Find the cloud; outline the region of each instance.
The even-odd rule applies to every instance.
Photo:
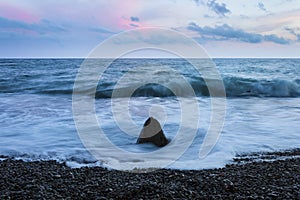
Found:
[[[195,31],[199,33],[201,35],[213,37],[219,40],[223,40],[234,39],[239,40],[244,42],[255,43],[259,43],[262,41],[262,37],[258,34],[255,34],[247,33],[242,30],[238,29],[234,29],[230,26],[226,24],[224,24],[221,26],[210,27],[206,26],[205,27],[201,27],[194,23],[190,23],[188,27],[189,30]]]
[[[40,19],[37,15],[30,11],[25,9],[20,6],[13,5],[15,4],[10,2],[12,1],[9,1],[9,3],[4,1],[5,2],[1,1],[3,2],[0,2],[0,16],[11,20],[21,21],[29,23],[38,22]]]
[[[33,24],[33,29],[36,29],[37,31],[44,32],[63,32],[67,31],[65,27],[58,25],[55,23],[53,23],[53,22],[46,19],[42,19],[44,20],[41,20],[41,22],[37,24]]]
[[[139,27],[139,25],[133,24],[131,22],[130,26],[133,27]]]
[[[77,27],[68,25],[59,25],[49,20],[44,19],[37,23],[33,23],[16,20],[7,19],[7,18],[0,17],[0,57],[72,57],[81,57],[88,54],[91,49],[102,40],[106,39],[108,31],[100,28],[94,28],[94,30],[89,29],[88,26],[84,27],[78,26]],[[94,34],[95,31],[105,33],[100,36]]]
[[[48,20],[42,20],[38,23],[36,23],[32,24],[20,21],[12,20],[1,17],[0,18],[0,30],[4,31],[13,32],[17,33],[20,32],[24,33],[24,31],[30,33],[28,32],[37,34],[42,35],[49,33],[59,33],[64,32],[67,30],[66,29],[62,27],[55,24]]]
[[[225,17],[227,15],[225,14],[229,14],[232,12],[227,8],[225,3],[217,3],[216,0],[208,0],[205,4],[205,1],[203,0],[193,0],[199,7],[199,5],[206,6],[211,10],[217,14],[217,15],[221,17]],[[206,16],[208,16],[207,14]]]
[[[114,32],[104,28],[96,27],[91,27],[93,28],[89,28],[89,30],[94,32],[106,34],[112,34],[116,32]]]
[[[263,11],[268,12],[266,8],[265,9],[265,5],[261,2],[258,3],[258,8]]]
[[[273,42],[279,44],[289,44],[290,42],[290,41],[282,37],[279,37],[274,34],[270,34],[272,35],[264,35],[263,37],[265,41]]]
[[[8,28],[28,28],[28,25],[27,27],[26,23],[18,21],[6,19],[7,18],[0,17],[0,25],[1,29]]]
[[[224,17],[227,15],[225,14],[229,14],[232,12],[227,8],[225,3],[220,3],[220,4],[215,1],[217,0],[211,0],[207,2],[207,6],[213,11],[217,14],[222,17]]]
[[[214,17],[206,14],[202,17],[210,19],[214,18]]]
[[[204,0],[192,0],[198,5],[205,5],[203,1]]]
[[[300,34],[297,33],[298,30],[300,33],[300,28],[285,28],[285,30],[286,30],[292,34],[292,35],[296,36],[297,40],[297,42],[300,42]]]
[[[242,15],[241,13],[240,18],[243,19],[250,19],[250,17],[246,15]]]
[[[197,32],[200,36],[210,40],[220,41],[221,40],[235,40],[244,42],[249,43],[261,43],[265,41],[271,42],[279,44],[287,44],[291,41],[290,40],[280,37],[277,36],[273,34],[271,35],[263,35],[255,33],[248,33],[241,29],[236,29],[226,24],[221,25],[223,26],[207,27],[209,26],[201,27],[197,25],[197,24],[193,22],[189,24],[187,28],[190,30]]]
[[[130,19],[132,22],[139,22],[140,21],[138,17],[131,16]]]

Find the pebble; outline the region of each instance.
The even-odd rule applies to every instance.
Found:
[[[187,171],[183,170],[171,170],[163,169],[154,171],[150,173],[134,173],[109,170],[100,167],[71,169],[64,164],[53,161],[30,162],[26,162],[9,158],[0,161],[0,199],[107,199],[216,199],[299,199],[300,195],[300,149],[297,149],[292,152],[288,152],[289,155],[298,155],[293,158],[271,162],[252,162],[241,165],[239,163],[228,165],[224,168],[218,169],[196,170]],[[277,155],[284,155],[283,151]]]

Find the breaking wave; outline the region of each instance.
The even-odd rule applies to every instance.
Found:
[[[247,78],[233,77],[224,77],[223,81],[226,91],[226,97],[243,97],[247,96],[264,97],[300,97],[300,79],[291,80],[277,79],[269,80],[265,79],[259,80]],[[158,84],[147,84],[137,88],[137,83],[129,84],[117,88],[114,83],[103,83],[98,85],[95,96],[97,98],[111,98],[113,91],[118,93],[118,97],[168,97],[175,96],[174,89],[176,90],[176,96],[180,96],[184,97],[188,96],[186,92],[187,90],[181,82],[170,81],[163,86]],[[3,93],[16,93],[20,92],[40,94],[57,95],[69,95],[73,93],[73,81],[55,81],[49,84],[37,83],[33,85],[28,83],[24,84],[8,82],[5,80],[0,80],[0,91]],[[209,80],[207,84],[203,79],[192,79],[188,82],[194,90],[196,96],[209,96],[209,91],[207,85],[210,84],[210,87],[214,87],[214,80]],[[94,95],[91,88],[86,89],[82,88],[82,93],[87,94]]]

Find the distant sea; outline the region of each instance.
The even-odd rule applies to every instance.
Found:
[[[118,59],[105,71],[105,75],[99,82],[95,96],[95,107],[98,119],[102,122],[102,128],[115,145],[127,151],[140,152],[158,150],[155,146],[149,144],[135,145],[136,137],[125,134],[117,126],[114,120],[110,105],[112,92],[118,80],[126,73],[132,73],[133,80],[118,88],[124,95],[135,85],[134,77],[148,77],[150,72],[159,81],[175,85],[180,92],[185,90],[182,85],[178,83],[176,77],[169,76],[168,72],[161,70],[161,66],[168,66],[182,74],[194,89],[201,113],[201,118],[196,136],[192,144],[178,160],[166,167],[180,169],[197,169],[221,167],[230,162],[236,155],[255,152],[284,150],[294,148],[300,148],[300,59],[275,59],[213,59],[219,71],[225,86],[227,99],[226,116],[223,129],[218,142],[205,159],[198,159],[199,149],[209,126],[210,106],[210,96],[205,82],[186,60],[180,59]],[[75,127],[72,112],[72,95],[75,78],[84,59],[0,59],[0,155],[8,156],[26,160],[56,160],[67,163],[70,167],[93,166],[104,166],[110,154],[99,162],[87,151],[82,143]],[[130,100],[130,113],[136,124],[142,128],[144,121],[148,118],[151,106],[159,106],[163,108],[166,116],[163,129],[169,139],[174,138],[180,123],[180,107],[177,97],[169,90],[156,84],[149,84],[135,91]],[[141,67],[139,71],[129,70],[137,66]],[[113,100],[121,103],[123,98]],[[139,162],[128,160],[127,162]]]

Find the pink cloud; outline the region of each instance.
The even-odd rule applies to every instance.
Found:
[[[120,31],[130,29],[134,27],[130,24],[133,24],[140,27],[144,25],[142,21],[136,22],[132,22],[130,19],[131,16],[138,16],[139,14],[141,5],[136,2],[138,1],[134,0],[128,0],[124,1],[111,1],[107,3],[103,4],[103,2],[93,6],[95,7],[90,10],[90,13],[93,13],[96,25],[103,26],[115,31]]]
[[[39,21],[40,19],[40,18],[26,10],[18,7],[7,4],[0,4],[0,17],[2,17],[13,20],[22,21],[28,23],[35,23]]]
[[[43,18],[59,24],[68,25],[72,27],[76,26],[80,27],[102,27],[116,32],[131,29],[135,27],[140,27],[147,26],[143,20],[132,22],[130,19],[131,16],[137,16],[138,18],[142,6],[134,0],[118,1],[110,1],[106,2],[102,1],[62,1],[53,3],[53,1],[38,1],[35,3],[22,3],[13,0],[10,2],[8,1],[0,3],[0,17],[6,18],[11,20],[20,21],[30,24],[38,24]]]

